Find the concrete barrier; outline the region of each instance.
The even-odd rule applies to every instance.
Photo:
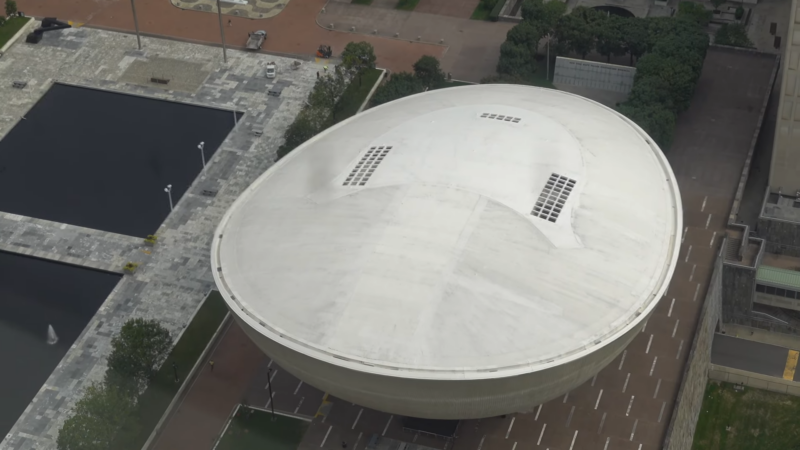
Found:
[[[709,379],[719,381],[743,385],[749,387],[800,397],[800,382],[798,382],[742,370],[711,364],[708,373]]]

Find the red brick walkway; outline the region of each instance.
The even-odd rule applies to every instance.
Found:
[[[285,9],[274,18],[255,20],[226,15],[233,25],[225,27],[226,42],[232,47],[242,48],[246,41],[248,32],[258,29],[267,30],[269,37],[262,48],[266,51],[310,55],[323,43],[331,45],[335,55],[339,54],[348,42],[364,40],[370,42],[375,48],[379,66],[395,71],[410,70],[413,63],[422,55],[431,55],[441,58],[446,48],[439,46],[408,42],[385,38],[326,30],[316,24],[315,17],[325,5],[325,0],[291,0]],[[175,8],[168,0],[135,0],[140,29],[142,33],[207,43],[220,43],[219,26],[216,14]],[[82,23],[87,25],[124,31],[134,31],[134,25],[130,2],[125,0],[18,0],[19,9],[29,15],[39,17],[51,16]]]
[[[241,403],[248,385],[265,356],[233,321],[226,330],[209,358],[203,362],[202,369],[181,401],[153,447],[154,450],[211,450],[235,405]],[[215,364],[212,371],[208,359],[213,360]]]

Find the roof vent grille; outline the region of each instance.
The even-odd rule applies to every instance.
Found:
[[[364,186],[371,176],[393,147],[391,146],[372,146],[360,160],[344,181],[343,186]]]
[[[508,122],[515,123],[519,123],[521,120],[521,118],[511,116],[494,114],[492,113],[482,113],[480,117],[482,118],[493,119]]]
[[[561,175],[553,173],[549,178],[539,197],[536,202],[531,214],[536,217],[552,222],[556,221],[577,181]]]

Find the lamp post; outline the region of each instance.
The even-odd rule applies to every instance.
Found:
[[[198,144],[197,148],[200,149],[203,167],[204,169],[206,165],[206,162],[204,154],[204,141],[202,141]]]
[[[134,22],[137,40],[138,49],[140,50],[142,49],[139,30],[138,21],[138,20],[135,7],[134,0],[131,0],[131,4],[132,8]]]
[[[546,80],[550,81],[549,80],[550,70],[549,72],[550,62],[549,55],[550,41],[552,37],[549,33],[545,38],[546,40],[547,52],[546,61],[547,59],[546,71],[547,69],[546,76]]]
[[[270,406],[272,415],[272,419],[274,422],[275,418],[273,396],[271,388],[272,370],[270,367],[268,370],[268,384],[267,384],[269,392],[270,400]]]
[[[223,22],[221,13],[221,9],[220,0],[217,0],[216,3],[217,4],[219,24],[221,36],[221,40],[223,52],[223,58],[225,63],[227,63],[226,49]]]
[[[168,195],[170,207],[171,212],[174,209],[171,195],[172,185],[170,184],[168,184],[165,188],[164,190]]]
[[[180,380],[178,375],[176,363],[173,360],[172,365],[172,366],[174,373],[175,382],[178,383]]]

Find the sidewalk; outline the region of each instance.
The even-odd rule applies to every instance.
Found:
[[[252,342],[235,322],[231,322],[208,359],[204,362],[202,368],[162,431],[152,448],[156,450],[210,450],[224,427],[234,406],[241,402],[249,383],[265,356]],[[214,361],[213,371],[207,360]]]

